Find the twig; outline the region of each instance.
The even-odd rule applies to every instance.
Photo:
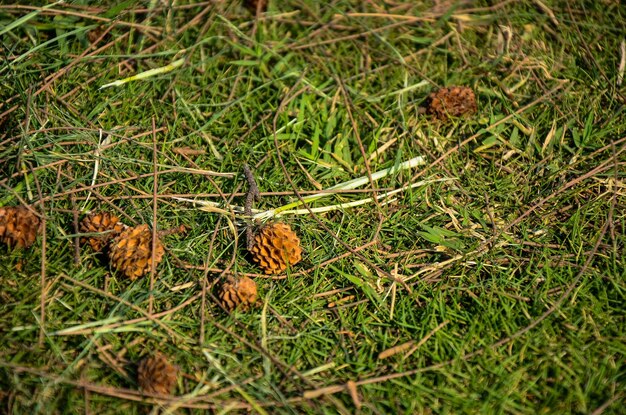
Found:
[[[624,393],[617,393],[612,397],[592,412],[591,415],[599,415],[601,414],[614,403],[624,397]]]
[[[379,353],[378,358],[380,360],[390,357],[409,349],[410,348],[414,345],[415,341],[413,340],[408,340],[410,341],[392,347],[385,350]]]
[[[75,266],[79,266],[81,262],[80,249],[80,239],[78,235],[80,233],[79,222],[78,217],[79,219],[79,212],[76,205],[76,199],[73,193],[70,198],[72,206],[72,212],[74,232],[76,236],[73,238],[74,252],[74,262]]]
[[[46,284],[46,269],[47,257],[46,259],[47,245],[46,218],[44,214],[42,214],[41,224],[42,230],[41,266],[40,273],[41,273],[40,280],[41,289],[40,310],[40,318],[39,347],[43,346],[45,331],[44,327],[45,323],[45,307],[47,291]],[[44,210],[43,203],[40,209]]]
[[[622,40],[620,44],[620,62],[618,68],[617,82],[617,86],[621,86],[624,76],[624,72],[626,68],[626,41]]]
[[[153,293],[155,276],[156,263],[155,259],[157,244],[157,201],[158,179],[157,151],[156,144],[156,122],[153,115],[152,120],[153,167],[153,199],[152,203],[153,207],[152,241],[151,252],[151,262],[150,285],[148,315],[153,315],[153,307],[154,297]]]
[[[244,209],[244,213],[247,219],[251,220],[253,213],[252,211],[254,202],[260,200],[260,195],[259,190],[252,172],[250,168],[247,164],[243,164],[243,173],[248,183],[249,187],[246,197]],[[247,224],[246,231],[246,240],[248,251],[254,246],[254,240],[253,223],[251,222]]]
[[[312,48],[326,45],[370,36],[376,33],[392,29],[398,27],[407,25],[415,23],[411,20],[406,20],[397,22],[387,25],[379,27],[359,33],[325,40],[321,41],[318,41],[302,45],[292,45],[289,47],[292,51]]]
[[[40,329],[38,343],[39,347],[43,346],[45,335],[45,309],[47,293],[48,289],[46,285],[47,247],[47,234],[46,230],[47,226],[45,211],[45,206],[42,202],[40,209],[42,213],[40,214],[31,206],[23,201],[16,195],[27,208],[41,218],[40,228],[42,232],[41,264],[40,273],[41,296],[40,301]],[[38,194],[40,200],[43,196],[41,186],[32,166],[29,162],[25,162],[29,170],[33,177]]]
[[[553,11],[545,4],[542,1],[538,0],[533,0],[533,1],[541,11],[545,13],[549,18],[554,25],[554,26],[558,27],[559,23]]]
[[[98,145],[94,152],[95,159],[94,162],[94,169],[91,182],[90,187],[93,187],[96,183],[99,171],[100,165],[101,155],[100,150],[102,145],[104,144],[102,139],[103,135],[103,131],[100,127],[99,134]],[[91,191],[89,191],[84,203],[83,206],[86,206],[91,196]]]
[[[90,392],[86,387],[84,390],[84,399],[85,415],[89,415],[91,414],[90,407]]]
[[[487,212],[492,226],[492,229],[495,233],[499,230],[494,217],[490,204],[489,196],[487,192],[485,192],[484,195],[485,203]]]
[[[68,10],[54,9],[50,9],[45,7],[38,7],[26,5],[1,5],[0,9],[11,10],[31,10],[38,11],[45,15],[64,15],[82,18],[112,24],[118,26],[124,26],[133,28],[157,35],[161,35],[161,30],[155,27],[142,25],[135,23],[123,21],[117,18],[113,19],[106,18],[99,16],[76,12]]]
[[[375,182],[373,178],[369,159],[359,133],[358,125],[352,113],[351,107],[354,105],[348,93],[344,82],[338,77],[337,82],[344,98],[346,112],[352,125],[353,133],[358,145],[359,150],[363,159],[368,179],[373,192],[373,200],[378,209],[377,210],[379,220],[375,230],[370,240],[377,240],[385,219],[384,218],[382,212],[382,206],[378,200],[378,195]]]
[[[432,330],[424,337],[413,347],[404,355],[404,359],[405,359],[412,354],[425,343],[435,334],[451,321],[445,320]]]
[[[203,270],[202,285],[201,310],[202,310],[200,324],[199,342],[201,345],[204,341],[205,325],[206,315],[208,311],[206,305],[209,282],[208,275],[212,271],[209,267],[209,262],[213,253],[215,243],[223,216],[220,216],[213,231],[206,256],[205,264],[200,268]],[[233,232],[233,247],[231,260],[224,269],[219,271],[221,277],[227,274],[234,265],[237,257],[238,247],[238,236],[230,218],[226,217],[226,219]],[[223,193],[219,185],[209,177],[208,179],[217,191],[227,207],[229,206],[234,197],[232,194],[228,197]],[[237,188],[239,190],[240,183]],[[231,208],[231,213],[234,215]]]

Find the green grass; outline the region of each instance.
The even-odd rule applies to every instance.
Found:
[[[626,81],[619,82],[626,20],[626,8],[618,2],[516,2],[457,4],[452,2],[270,1],[269,11],[257,19],[238,2],[127,2],[96,7],[80,1],[47,7],[0,5],[0,206],[30,203],[45,221],[45,233],[30,250],[12,251],[0,245],[0,413],[204,413],[457,413],[620,413],[626,399],[626,268],[624,262],[626,195]],[[304,196],[419,156],[426,158],[426,164],[385,177],[356,191],[339,194],[310,203],[313,208],[354,201],[429,179],[447,179],[400,192],[390,204],[375,203],[323,213],[284,216],[303,241],[304,260],[279,278],[264,278],[246,253],[243,227],[236,247],[225,217],[175,199],[182,197],[243,206],[247,187],[241,166],[251,164],[263,196],[256,209],[274,209]],[[151,285],[150,276],[131,282],[110,269],[106,261],[83,246],[77,252],[75,219],[97,208],[115,212],[128,224],[148,223],[161,230],[186,225],[188,233],[163,237],[167,251]],[[154,399],[137,392],[136,362],[157,349],[169,357],[182,373],[173,398]],[[435,122],[421,111],[430,92],[451,84],[471,87],[477,94],[478,114],[444,124]],[[253,275],[259,287],[261,303],[257,310],[227,314],[216,302],[216,290],[227,276]],[[103,85],[181,60],[181,67],[103,90]]]

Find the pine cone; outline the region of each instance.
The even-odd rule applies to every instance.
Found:
[[[257,287],[255,282],[247,276],[239,279],[233,279],[231,278],[222,284],[218,296],[222,304],[228,311],[232,311],[237,308],[246,312],[250,307],[255,305],[257,300]]]
[[[267,6],[268,0],[244,0],[244,5],[251,13],[256,14],[257,10],[258,7],[261,13],[267,11]]]
[[[172,390],[176,384],[178,371],[175,366],[171,365],[165,356],[160,353],[142,359],[138,366],[138,385],[143,391],[154,394],[167,395],[171,394]]]
[[[291,230],[290,226],[286,224],[278,222],[263,227],[255,236],[255,242],[251,249],[253,259],[263,270],[267,274],[279,274],[287,268],[287,264],[294,265],[301,260],[301,254],[300,241],[295,232]]]
[[[151,270],[152,264],[152,232],[146,223],[135,227],[130,227],[121,232],[116,238],[111,241],[109,248],[109,256],[111,264],[114,268],[133,280],[144,275]],[[155,265],[159,264],[164,254],[164,248],[160,240],[157,237],[156,244],[156,251],[154,255]]]
[[[88,243],[94,251],[99,252],[109,243],[109,241],[121,233],[127,226],[120,222],[118,217],[108,212],[97,212],[85,217],[80,224],[80,232],[84,233],[99,234],[87,236],[81,238],[81,243]]]
[[[40,219],[25,206],[18,206],[16,207],[0,207],[0,241],[6,244],[11,248],[15,247],[22,248],[29,248],[35,241],[41,226]]]
[[[429,100],[427,112],[440,120],[445,121],[452,117],[457,117],[465,115],[471,115],[477,111],[476,99],[473,90],[467,87],[457,86],[447,88],[443,88],[429,95]]]

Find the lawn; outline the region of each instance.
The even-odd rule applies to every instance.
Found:
[[[11,232],[34,232],[34,245],[24,248],[0,244],[0,413],[144,414],[148,413],[363,414],[497,413],[518,414],[622,414],[626,403],[626,5],[618,1],[356,1],[270,0],[266,9],[235,1],[76,2],[1,2],[0,7],[0,210],[22,206],[41,225]],[[120,226],[148,229],[136,249],[117,254],[121,233],[100,253],[85,241],[100,234],[81,228],[85,217],[100,211],[119,217]],[[260,235],[280,223],[290,226],[302,257],[268,275],[253,250],[262,245]],[[465,114],[436,113],[433,104],[446,87],[476,97]],[[149,373],[148,381],[159,382],[166,369],[175,375],[164,393],[151,391],[139,379],[146,361],[158,355],[168,362]],[[120,264],[126,254],[133,258],[146,247],[148,265],[131,278]],[[233,309],[225,295],[245,284],[256,284],[257,294]],[[0,220],[0,241],[8,242],[8,229]]]

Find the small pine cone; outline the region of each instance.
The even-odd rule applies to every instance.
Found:
[[[25,206],[18,206],[16,207],[0,207],[0,241],[6,244],[11,248],[15,247],[20,248],[29,248],[35,241],[39,232],[41,225],[40,219]]]
[[[81,243],[88,243],[94,251],[99,252],[109,243],[109,241],[121,233],[127,226],[120,222],[118,217],[108,212],[97,212],[85,217],[80,224],[80,232],[82,233],[99,234],[87,236],[81,238]]]
[[[169,395],[176,384],[178,372],[177,368],[169,363],[166,357],[159,353],[152,356],[147,357],[141,360],[138,366],[138,386],[144,391],[152,394]]]
[[[248,10],[254,14],[256,14],[258,8],[260,12],[264,12],[267,11],[267,6],[268,0],[244,0],[244,5]]]
[[[109,258],[112,266],[132,280],[143,276],[152,269],[152,232],[146,223],[135,227],[130,227],[121,232],[116,238],[111,241],[109,248]],[[164,254],[164,246],[157,237],[156,244],[156,250],[154,254],[155,265],[158,265]]]
[[[292,266],[300,261],[302,251],[300,245],[300,241],[295,232],[291,230],[290,226],[284,223],[276,222],[268,225],[264,227],[255,235],[254,244],[251,249],[253,259],[263,270],[267,274],[276,274],[280,273],[286,269],[288,264]]]
[[[237,308],[243,311],[247,311],[251,307],[255,306],[257,299],[257,287],[255,282],[247,276],[239,279],[229,279],[221,285],[218,296],[222,304],[228,311],[232,311]]]
[[[477,111],[476,98],[474,92],[469,87],[456,86],[447,88],[443,88],[429,95],[427,112],[440,120],[445,121],[452,117],[456,117],[473,114]]]

